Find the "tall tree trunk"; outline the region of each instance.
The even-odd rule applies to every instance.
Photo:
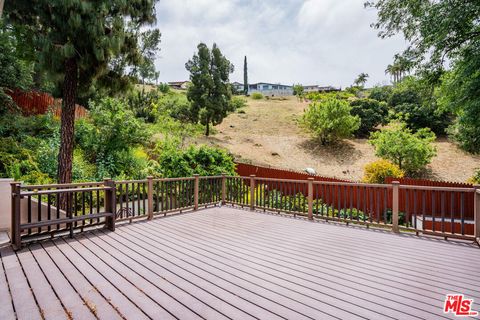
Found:
[[[72,168],[74,144],[74,131],[75,105],[78,81],[78,75],[77,62],[75,58],[69,58],[65,63],[65,74],[63,86],[63,102],[61,115],[60,148],[58,158],[58,183],[70,183],[72,180]]]
[[[210,132],[209,127],[209,119],[207,119],[206,128],[205,136],[206,135],[208,137]]]

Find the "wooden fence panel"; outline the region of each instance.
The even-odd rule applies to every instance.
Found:
[[[389,185],[394,181],[399,181],[400,185],[419,186],[418,189],[411,189],[399,188],[399,210],[410,224],[415,217],[422,218],[425,229],[437,229],[438,222],[433,223],[432,218],[439,219],[443,218],[451,222],[444,224],[447,228],[457,230],[462,223],[459,221],[472,221],[474,217],[474,193],[464,189],[472,189],[473,185],[464,183],[440,182],[428,180],[405,178],[401,179],[387,178],[384,184]],[[320,199],[330,207],[340,209],[350,202],[354,203],[359,210],[376,219],[385,220],[390,219],[393,200],[391,190],[387,190],[377,187],[334,178],[318,176],[312,176],[306,173],[258,166],[241,163],[237,163],[236,171],[241,176],[249,176],[253,174],[260,178],[299,180],[306,180],[310,178],[323,183],[314,185],[314,200]],[[266,188],[277,188],[283,194],[291,196],[296,193],[307,194],[307,184],[297,190],[293,190],[281,183],[266,182]],[[419,187],[430,187],[452,188],[452,190],[427,190]],[[465,234],[473,234],[473,225],[465,224]],[[351,184],[347,188],[344,183]]]
[[[10,95],[15,103],[20,109],[23,115],[28,116],[36,115],[45,114],[51,110],[56,118],[61,116],[61,109],[62,99],[56,99],[47,93],[37,92],[38,91],[24,92],[16,90],[12,92],[11,91]],[[77,104],[75,107],[75,119],[86,118],[89,112],[82,106]]]

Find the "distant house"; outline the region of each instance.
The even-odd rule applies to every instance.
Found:
[[[304,92],[305,93],[318,92],[318,90],[319,86],[317,85],[305,85],[303,86]]]
[[[168,82],[168,84],[172,89],[185,90],[187,89],[190,82],[191,81],[178,81],[174,82]]]
[[[337,88],[332,86],[326,86],[310,85],[306,85],[308,86],[303,86],[304,90],[305,93],[316,92],[330,92],[341,91],[341,88]]]
[[[325,86],[323,87],[319,86],[318,89],[319,92],[332,92],[341,91],[341,88],[337,88],[332,86]]]
[[[257,92],[262,94],[265,96],[289,96],[293,95],[293,86],[278,84],[267,83],[263,83],[259,82],[261,83],[250,84],[249,83],[248,94],[251,94]]]
[[[244,84],[238,82],[234,82],[231,84],[233,89],[236,93],[243,93],[244,91]]]

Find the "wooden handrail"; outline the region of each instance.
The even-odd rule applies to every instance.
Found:
[[[100,190],[98,191],[106,190],[110,190],[113,188],[111,187],[94,187],[90,188],[80,188],[60,189],[48,190],[34,191],[20,192],[20,196],[28,196],[39,195],[58,194],[65,193],[80,192],[84,192],[95,191]]]

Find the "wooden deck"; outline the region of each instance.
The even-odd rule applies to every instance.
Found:
[[[216,208],[118,226],[115,232],[100,230],[79,234],[74,239],[62,238],[32,244],[20,251],[14,252],[8,247],[0,248],[0,319],[174,319],[362,319],[436,319],[453,317],[442,312],[445,293],[460,293],[475,300],[474,310],[480,310],[480,249],[470,244],[463,244],[324,223],[318,223],[225,207]]]

